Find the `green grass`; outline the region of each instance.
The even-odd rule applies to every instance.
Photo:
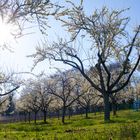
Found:
[[[61,122],[61,121],[56,118],[48,120],[47,124],[43,124],[42,121],[38,121],[36,125],[32,122],[31,124],[27,123],[16,123],[4,124],[0,124],[0,140],[107,140],[111,139],[116,140],[140,140],[140,112],[136,112],[131,110],[127,110],[123,111],[119,111],[117,116],[115,117],[111,116],[111,121],[108,123],[104,123],[103,117],[103,113],[101,114],[98,113],[96,116],[93,114],[89,114],[89,118],[85,120],[84,114],[82,117],[81,115],[73,116],[70,120],[66,117],[66,123],[64,126]]]

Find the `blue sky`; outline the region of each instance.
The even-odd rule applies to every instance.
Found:
[[[131,19],[130,26],[134,27],[135,25],[139,25],[140,23],[140,15],[139,17],[140,9],[140,0],[86,0],[84,1],[85,9],[86,12],[91,14],[93,10],[97,8],[99,9],[103,7],[104,6],[105,6],[111,9],[111,10],[114,9],[124,9],[129,8],[131,9],[126,12],[126,16],[130,16]]]
[[[38,44],[43,37],[42,36],[36,28],[34,28],[28,31],[29,32],[36,32],[34,33],[29,35],[23,36],[24,37],[18,39],[10,44],[13,49],[14,52],[12,53],[6,50],[2,51],[0,49],[0,68],[2,69],[6,69],[16,71],[30,71],[33,64],[33,59],[25,57],[35,52],[35,48],[37,44]],[[126,16],[130,16],[131,17],[130,28],[132,28],[136,25],[139,25],[140,23],[140,14],[139,16],[140,10],[140,0],[85,0],[84,3],[85,12],[90,15],[94,10],[96,8],[100,9],[101,8],[104,6],[106,6],[110,8],[111,9],[119,9],[130,8],[130,10],[126,12]],[[51,19],[48,21],[52,28],[47,30],[48,35],[47,40],[50,42],[54,40],[57,40],[57,36],[61,36],[61,37],[65,35],[65,36],[69,37],[61,28],[60,24],[58,24],[53,20]],[[38,65],[37,66],[34,70],[33,72],[37,74],[44,70],[45,70],[47,74],[51,74],[55,70],[50,67],[58,67],[64,68],[66,66],[64,66],[60,63],[53,63],[53,66],[49,66],[49,62],[45,61]],[[74,0],[72,1],[78,2],[81,0]],[[63,5],[64,4],[62,0],[60,1]],[[1,31],[0,32],[2,35]]]

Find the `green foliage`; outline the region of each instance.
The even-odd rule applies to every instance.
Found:
[[[26,123],[22,123],[0,124],[0,139],[3,140],[47,140],[99,140],[107,140],[111,139],[116,140],[139,140],[140,138],[140,112],[135,112],[131,110],[128,110],[124,111],[119,111],[117,117],[111,116],[111,121],[108,123],[104,123],[103,117],[103,113],[97,113],[97,115],[91,114],[89,114],[89,118],[85,120],[85,115],[80,115],[74,116],[69,120],[66,116],[66,124],[62,125],[61,120],[59,120],[56,118],[49,119],[47,123],[43,125],[42,121],[38,121],[36,125],[32,122],[30,123],[32,124]]]

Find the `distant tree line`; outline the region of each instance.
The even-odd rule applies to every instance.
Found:
[[[35,124],[37,119],[43,119],[44,123],[47,123],[47,118],[52,117],[58,117],[59,120],[61,116],[62,121],[63,125],[65,123],[65,119],[66,115],[70,120],[70,117],[76,114],[85,114],[85,118],[88,118],[88,113],[92,112],[96,115],[97,112],[104,112],[104,104],[103,99],[100,93],[96,90],[82,77],[80,73],[74,70],[67,70],[69,71],[59,72],[49,77],[43,75],[33,79],[29,79],[26,81],[24,81],[23,87],[24,87],[21,92],[21,95],[19,99],[13,101],[15,107],[14,111],[13,116],[17,116],[14,118],[19,118],[19,120],[31,122],[33,119]],[[123,92],[117,93],[119,94],[114,95],[113,99],[111,98],[110,97],[110,102],[109,111],[113,111],[113,115],[117,115],[117,110],[124,109],[128,109],[132,108],[133,104],[134,99],[135,101],[134,91],[137,95],[136,91],[133,90],[136,88],[129,84],[129,88],[124,89]],[[11,105],[11,103],[8,104]],[[7,111],[9,110],[8,108]]]

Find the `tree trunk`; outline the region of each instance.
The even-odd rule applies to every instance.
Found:
[[[96,117],[97,108],[95,105],[94,110],[94,114]]]
[[[70,111],[69,114],[69,121],[71,117]]]
[[[86,120],[88,117],[88,112],[89,108],[88,105],[85,109],[86,113]]]
[[[34,123],[36,124],[37,112],[34,112]]]
[[[60,116],[60,111],[58,109],[57,113],[58,121]]]
[[[46,123],[47,115],[47,111],[45,110],[43,111],[44,115],[44,123]]]
[[[70,107],[69,109],[69,119],[70,119],[72,115],[72,111]]]
[[[65,119],[66,107],[64,105],[62,112],[62,123],[64,124],[65,123]]]
[[[112,101],[112,106],[113,116],[116,116],[117,114],[117,105],[116,101]]]
[[[110,105],[109,98],[109,94],[105,93],[104,94],[104,120],[105,122],[110,121]]]
[[[24,116],[24,120],[26,123],[27,119],[26,118],[27,114],[25,112]]]
[[[30,120],[31,116],[30,118],[30,112],[29,111],[28,117],[29,124],[30,122],[31,118]]]

